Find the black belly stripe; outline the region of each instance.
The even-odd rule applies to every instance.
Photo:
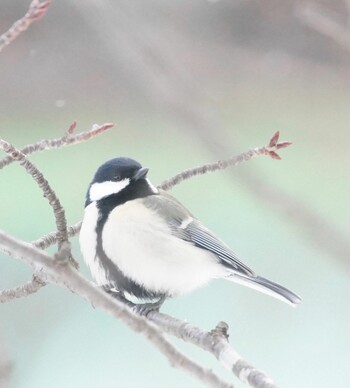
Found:
[[[138,298],[154,298],[159,297],[162,295],[154,292],[149,291],[134,281],[123,274],[123,273],[114,262],[110,260],[104,251],[102,245],[101,233],[101,229],[97,233],[97,238],[96,259],[100,261],[100,266],[104,269],[108,282],[107,288],[115,288],[122,293],[126,292]]]
[[[124,274],[118,267],[106,254],[103,248],[102,239],[102,232],[109,215],[112,210],[126,202],[120,194],[118,195],[112,195],[97,201],[97,205],[99,213],[99,217],[96,228],[97,237],[96,260],[99,260],[101,266],[104,270],[109,283],[105,286],[109,288],[115,288],[121,292],[126,292],[138,298],[157,298],[162,296],[163,294],[150,291],[126,276]],[[137,197],[130,197],[130,192],[127,198],[130,199],[134,199],[151,195],[150,191],[145,191],[140,197],[140,191]]]

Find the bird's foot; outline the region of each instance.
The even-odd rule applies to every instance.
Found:
[[[164,302],[166,298],[166,296],[164,295],[157,301],[153,303],[134,304],[132,310],[138,314],[143,316],[147,316],[149,313],[154,311],[158,312],[160,308]]]
[[[148,303],[136,304],[126,299],[123,293],[113,290],[105,286],[102,286],[102,289],[114,298],[128,306],[130,308],[136,313],[142,316],[147,316],[150,312],[154,311],[158,312],[160,308],[166,299],[167,297],[168,296],[164,295],[157,301],[152,303]]]
[[[115,291],[106,287],[103,286],[102,289],[114,298],[128,306],[128,307],[132,309],[137,305],[133,303],[124,297],[124,296],[121,292]]]

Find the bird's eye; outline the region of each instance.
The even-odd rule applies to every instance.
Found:
[[[113,177],[113,181],[117,181],[115,182],[121,181],[122,178],[120,178],[122,177],[118,175]]]

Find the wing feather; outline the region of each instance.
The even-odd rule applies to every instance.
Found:
[[[233,251],[222,241],[217,237],[190,213],[186,210],[182,204],[169,194],[161,190],[159,195],[155,195],[144,198],[145,205],[153,209],[162,217],[166,219],[172,233],[177,237],[196,245],[200,248],[205,249],[215,254],[222,263],[224,265],[236,272],[251,276],[257,276],[250,268],[240,261]]]
[[[186,231],[189,235],[192,242],[193,242],[198,246],[205,249],[209,250],[215,254],[223,261],[225,265],[240,273],[243,273],[250,276],[255,276],[254,272],[250,268],[240,261],[233,251],[222,241],[217,237],[208,229],[201,224],[198,220],[194,220],[187,226]]]

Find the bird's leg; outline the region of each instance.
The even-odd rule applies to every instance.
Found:
[[[123,293],[118,291],[115,291],[105,286],[102,286],[102,289],[114,298],[123,303],[133,310],[135,312],[140,315],[145,316],[150,312],[155,311],[159,311],[160,308],[168,296],[166,295],[161,296],[159,300],[155,302],[152,303],[148,303],[136,304],[130,301],[126,298],[125,297]]]
[[[115,291],[107,287],[103,286],[102,285],[102,289],[114,298],[128,306],[130,308],[134,309],[137,305],[126,299],[123,293],[118,291]]]
[[[159,311],[160,308],[166,299],[167,297],[167,295],[163,295],[159,300],[153,303],[134,304],[133,310],[140,315],[145,316],[149,315],[147,314],[153,311]]]

